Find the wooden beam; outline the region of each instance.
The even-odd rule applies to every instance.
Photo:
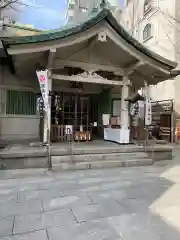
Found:
[[[17,73],[16,72],[13,59],[11,55],[9,55],[7,48],[8,50],[8,46],[3,42],[5,41],[1,41],[4,49],[5,54],[7,58],[8,66],[10,70],[11,73],[13,74]]]
[[[55,82],[53,85],[53,89],[51,89],[55,91],[66,92],[79,93],[94,94],[99,94],[101,91],[102,90],[98,88],[92,91],[88,91],[88,89],[83,89],[73,88],[67,87],[63,87],[58,84],[56,86]]]
[[[103,78],[99,76],[99,77],[97,76],[94,78],[90,76],[84,77],[79,75],[75,75],[69,76],[56,74],[52,74],[52,79],[55,79],[65,81],[79,82],[88,83],[101,84],[108,85],[121,86],[123,85],[122,81],[116,81],[112,80],[104,79]]]
[[[140,61],[136,62],[135,64],[133,64],[126,69],[125,70],[125,71],[127,75],[131,75],[136,69],[143,65],[145,65],[145,62]]]
[[[48,59],[47,69],[52,69],[52,67],[55,55],[56,51],[56,48],[52,49],[50,49]]]
[[[90,70],[95,72],[96,71],[106,71],[115,73],[119,75],[119,76],[123,76],[124,74],[124,69],[118,66],[108,65],[110,64],[105,65],[97,64],[88,63],[75,61],[70,61],[58,59],[56,59],[54,63],[54,68],[61,68],[66,66],[69,67],[80,68],[85,70],[88,71]]]

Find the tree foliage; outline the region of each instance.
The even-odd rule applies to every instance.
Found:
[[[19,2],[19,0],[0,0],[0,9],[4,9],[13,5],[14,4]]]
[[[0,10],[11,8],[11,9],[18,10],[16,9],[17,5],[19,5],[27,7],[35,7],[35,6],[28,3],[25,2],[27,1],[21,0],[0,0]]]

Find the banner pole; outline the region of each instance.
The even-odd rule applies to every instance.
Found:
[[[52,166],[51,153],[50,137],[50,131],[48,127],[47,133],[48,137],[48,141],[46,147],[47,147],[47,151],[48,163],[48,170],[51,171],[52,170]]]
[[[48,70],[46,69],[38,71],[36,71],[36,72],[38,79],[42,96],[42,97],[44,101],[44,137],[43,141],[45,144],[47,153],[48,163],[48,170],[52,170],[51,151],[50,137],[51,121],[51,98],[50,93],[49,91],[52,86],[51,82],[49,80],[48,74]]]

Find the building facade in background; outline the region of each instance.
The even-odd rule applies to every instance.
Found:
[[[121,14],[121,23],[129,33],[148,48],[160,55],[166,58],[170,59],[179,63],[178,68],[180,64],[180,0],[174,0],[171,1],[167,0],[126,0],[124,8]],[[173,101],[175,116],[176,120],[180,118],[180,78],[177,77],[173,80],[169,80],[162,82],[155,86],[151,87],[151,96],[152,100],[157,101],[167,100],[172,99]]]
[[[66,18],[67,24],[73,25],[75,24],[79,24],[87,20],[89,17],[94,15],[98,13],[101,9],[103,4],[107,5],[112,11],[117,19],[120,20],[120,14],[121,12],[119,4],[119,0],[104,0],[106,1],[98,0],[67,0],[67,7]]]
[[[148,48],[160,55],[164,57],[180,63],[180,0],[174,0],[171,1],[167,0],[124,0],[124,9],[120,11],[119,0],[110,0],[104,2],[110,7],[118,22],[125,27],[126,30],[135,38],[142,43]],[[93,0],[89,1],[85,0],[67,0],[68,9],[66,15],[67,24],[77,24],[82,22],[95,13],[97,13],[101,8],[102,0]],[[173,99],[175,111],[180,115],[180,97],[179,99],[180,84],[177,77],[175,80],[170,80],[162,82],[156,86],[151,87],[151,98],[155,101],[159,101]]]

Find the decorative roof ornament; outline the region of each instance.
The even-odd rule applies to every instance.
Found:
[[[104,32],[100,32],[98,35],[98,41],[102,42],[106,42],[107,40],[107,34]]]
[[[73,76],[76,76],[82,78],[96,79],[105,80],[103,79],[107,80],[109,79],[105,78],[104,78],[100,75],[95,72],[91,71],[85,71],[79,74]]]

